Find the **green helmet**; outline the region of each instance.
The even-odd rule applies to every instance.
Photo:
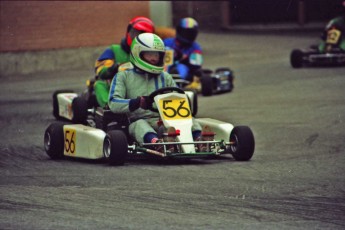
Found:
[[[135,38],[131,44],[130,61],[134,66],[145,72],[153,74],[159,74],[163,71],[164,67],[165,46],[161,38],[155,34],[149,33],[142,33]],[[153,62],[144,58],[151,54],[156,57],[155,61]]]

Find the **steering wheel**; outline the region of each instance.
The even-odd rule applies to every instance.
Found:
[[[160,94],[164,94],[172,92],[176,92],[181,94],[185,94],[184,90],[180,89],[182,88],[174,87],[164,87],[166,88],[161,88],[156,90],[153,92],[148,96],[150,100],[152,103],[150,104],[148,109],[154,112],[158,112],[158,109],[152,107],[152,105],[154,101],[154,97]]]

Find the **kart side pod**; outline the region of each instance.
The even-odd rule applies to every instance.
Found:
[[[64,145],[64,155],[68,156],[84,158],[91,159],[98,159],[103,158],[103,143],[106,133],[102,130],[87,126],[78,124],[76,125],[66,125],[63,127],[64,137],[65,142]]]
[[[66,124],[58,122],[53,123],[46,129],[44,137],[44,145],[46,152],[51,158],[56,159],[62,158],[64,155],[72,157],[90,159],[99,159],[103,158],[103,144],[106,134],[103,130],[98,129],[91,127],[78,124]]]

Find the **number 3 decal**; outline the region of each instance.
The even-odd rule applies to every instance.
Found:
[[[75,130],[71,129],[66,129],[65,132],[65,143],[64,145],[65,149],[65,153],[71,155],[73,155],[75,153],[76,145],[75,146],[76,135]]]

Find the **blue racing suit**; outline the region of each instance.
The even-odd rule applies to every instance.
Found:
[[[163,40],[166,47],[174,50],[174,58],[173,65],[168,68],[168,73],[176,73],[180,75],[182,79],[189,80],[187,81],[192,81],[195,74],[197,70],[200,70],[203,63],[202,48],[197,42],[193,42],[191,46],[181,46],[176,38],[168,38]]]

